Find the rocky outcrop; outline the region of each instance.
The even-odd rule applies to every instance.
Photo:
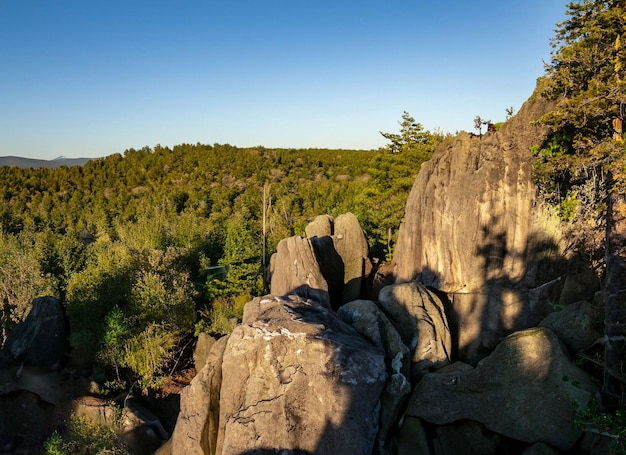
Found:
[[[330,303],[329,286],[322,273],[311,240],[297,236],[282,239],[277,246],[277,252],[272,255],[270,262],[270,293],[274,295],[285,295],[297,292],[305,292],[307,297],[313,298],[318,301]]]
[[[328,301],[333,308],[337,310],[342,304],[361,298],[367,274],[372,270],[368,257],[368,243],[355,215],[348,213],[340,215],[335,219],[327,215],[317,217],[306,227],[307,239],[296,236],[282,240],[277,247],[277,252],[271,257],[269,270],[270,280],[270,293],[274,295],[283,295],[305,292],[304,297],[309,297],[319,301]]]
[[[491,132],[480,137],[462,133],[450,140],[437,150],[430,161],[423,164],[407,201],[405,217],[396,248],[397,282],[417,280],[452,295],[454,323],[459,328],[459,352],[462,357],[473,362],[493,348],[500,336],[526,327],[527,292],[565,272],[559,234],[552,220],[544,215],[537,203],[536,190],[531,180],[532,155],[529,150],[532,145],[540,143],[546,131],[530,123],[547,111],[549,105],[538,96],[532,96],[514,118],[505,123],[498,132]]]
[[[387,371],[389,378],[383,392],[381,399],[380,421],[377,439],[377,449],[380,454],[385,453],[385,447],[389,433],[398,419],[400,409],[405,403],[411,391],[410,378],[411,357],[409,348],[405,345],[395,327],[383,312],[372,301],[356,300],[341,307],[338,311],[338,316],[344,321],[352,326],[357,332],[384,352]]]
[[[536,328],[512,334],[499,344],[492,354],[480,362],[476,368],[460,363],[453,364],[437,372],[426,375],[414,390],[406,414],[440,425],[465,420],[480,422],[493,431],[511,438],[529,443],[543,442],[564,451],[570,450],[582,433],[571,424],[577,409],[585,409],[597,390],[586,374],[572,363],[563,352],[558,338],[546,328]]]
[[[371,454],[379,424],[379,400],[387,378],[384,354],[380,349],[368,342],[324,305],[292,295],[283,297],[266,297],[254,300],[246,305],[242,324],[235,329],[228,340],[222,366],[223,383],[221,388],[219,433],[217,443],[217,453],[250,453],[258,449],[286,450],[322,454],[350,453],[355,454]]]
[[[452,357],[452,340],[444,305],[440,298],[435,294],[413,280],[412,282],[388,286],[382,289],[379,295],[379,304],[397,328],[403,341],[411,350],[412,354],[411,371],[413,380],[417,380],[427,373],[438,369],[449,363]]]
[[[172,437],[157,453],[158,455],[185,454],[212,455],[216,453],[220,402],[220,393],[222,382],[222,361],[228,337],[222,337],[214,343],[203,367],[189,385],[182,390],[180,400],[180,411]]]
[[[67,346],[67,329],[65,315],[62,306],[56,298],[48,296],[49,297],[39,297],[33,300],[32,308],[25,320],[14,327],[8,335],[2,351],[4,355],[9,355],[13,362],[28,366],[34,366],[57,370],[61,367]]]
[[[362,294],[363,281],[366,274],[366,264],[369,263],[368,254],[369,249],[367,241],[358,221],[355,215],[351,213],[339,215],[335,220],[334,226],[333,240],[335,248],[342,260],[344,265],[343,288],[343,304],[360,298]]]
[[[568,305],[561,310],[553,312],[540,322],[539,326],[548,328],[553,331],[572,353],[576,353],[589,347],[599,338],[603,335],[602,331],[598,323],[600,319],[590,302],[586,301],[581,301]]]

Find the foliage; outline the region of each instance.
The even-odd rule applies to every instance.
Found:
[[[406,152],[428,143],[431,139],[432,134],[424,130],[422,124],[415,122],[415,119],[405,110],[402,115],[402,120],[400,123],[400,134],[380,132],[382,136],[390,141],[390,143],[387,147],[387,149],[394,153]]]
[[[5,331],[27,313],[32,298],[44,292],[57,296],[66,309],[71,329],[70,342],[74,356],[100,363],[104,370],[103,382],[157,384],[180,338],[195,329],[221,333],[230,330],[232,318],[241,318],[244,303],[266,291],[262,265],[262,244],[266,239],[267,261],[281,239],[295,234],[303,235],[306,224],[322,212],[334,216],[350,211],[357,215],[371,244],[371,255],[390,258],[409,190],[421,165],[444,136],[427,132],[405,112],[398,134],[389,134],[392,145],[375,151],[296,149],[237,148],[228,144],[181,144],[171,148],[158,146],[133,149],[89,162],[83,166],[37,169],[3,168],[0,174],[0,270],[0,290],[4,289],[3,326]],[[164,332],[173,334],[171,339],[159,339]],[[154,349],[155,357],[150,359],[148,349]],[[264,189],[267,209],[262,209]]]
[[[623,1],[581,0],[567,4],[567,19],[558,25],[554,39],[551,62],[546,66],[546,75],[539,83],[543,96],[555,101],[555,107],[538,121],[549,128],[549,134],[545,143],[534,150],[539,159],[535,166],[535,175],[548,199],[560,206],[563,219],[588,227],[593,220],[604,219],[606,230],[605,244],[593,245],[596,251],[591,256],[599,256],[602,250],[606,251],[605,258],[605,360],[603,393],[607,406],[617,407],[623,399],[624,384],[612,372],[622,365],[625,352],[623,318],[625,311],[620,296],[623,292],[622,276],[626,273],[625,264],[626,245],[622,225],[626,191],[626,157],[622,126],[625,119],[626,95],[625,67],[626,49],[622,41],[626,22],[626,5]],[[598,190],[577,204],[576,197],[591,179]]]
[[[575,426],[584,431],[597,434],[611,438],[611,455],[622,455],[626,454],[626,413],[623,409],[608,413],[599,411],[597,403],[595,401],[585,410],[577,413],[574,422]]]
[[[129,453],[125,446],[120,442],[114,429],[98,423],[87,417],[74,415],[70,417],[67,427],[67,433],[63,435],[57,432],[53,433],[44,444],[44,453],[50,455],[67,455],[71,454],[82,455],[124,455]]]
[[[568,19],[560,24],[552,43],[553,48],[551,63],[546,67],[547,75],[542,82],[544,96],[557,101],[556,107],[540,119],[541,123],[549,126],[552,132],[542,150],[550,151],[539,156],[545,160],[544,165],[555,170],[555,178],[567,185],[585,178],[591,170],[603,167],[612,169],[616,172],[617,180],[623,181],[623,140],[621,136],[621,126],[614,128],[624,120],[624,108],[626,101],[626,88],[624,60],[626,56],[626,48],[622,42],[622,35],[626,22],[626,6],[621,2],[611,2],[595,0],[568,3]]]
[[[0,233],[0,279],[0,325],[2,330],[0,334],[0,346],[4,343],[8,330],[25,318],[30,310],[32,301],[35,297],[48,294],[53,294],[54,284],[52,279],[44,274],[40,267],[38,258],[31,242],[27,235],[18,236]]]
[[[129,339],[125,345],[120,364],[125,367],[130,368],[137,376],[139,385],[142,390],[146,390],[149,388],[156,388],[161,385],[165,375],[163,369],[173,350],[179,340],[179,333],[171,330],[158,324],[152,323],[146,327],[143,331]]]

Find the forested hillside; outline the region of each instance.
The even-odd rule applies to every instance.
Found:
[[[391,145],[378,151],[269,149],[258,147],[244,149],[229,145],[182,144],[171,148],[160,147],[130,150],[78,166],[47,169],[1,168],[0,173],[0,236],[0,285],[2,337],[28,313],[33,297],[49,294],[58,297],[66,310],[70,321],[72,355],[100,364],[100,379],[113,387],[123,387],[127,381],[138,380],[143,389],[158,385],[163,369],[186,337],[203,330],[221,334],[231,329],[229,319],[237,316],[250,297],[264,293],[263,266],[281,239],[295,234],[304,235],[304,227],[315,215],[354,212],[369,237],[371,256],[383,260],[390,257],[408,193],[420,166],[444,138],[426,131],[405,112],[399,134],[385,133]]]

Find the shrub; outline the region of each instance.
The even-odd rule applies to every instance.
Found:
[[[48,455],[125,455],[130,453],[125,446],[120,442],[114,429],[98,423],[84,416],[72,416],[68,423],[67,430],[67,434],[62,436],[56,432],[44,443],[44,453]]]

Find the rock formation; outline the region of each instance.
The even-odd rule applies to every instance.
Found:
[[[498,132],[490,132],[480,138],[461,133],[438,149],[430,160],[422,166],[406,204],[405,221],[401,227],[396,248],[397,282],[403,282],[415,279],[449,294],[452,301],[452,314],[459,331],[459,354],[473,363],[494,347],[501,336],[528,326],[528,291],[565,272],[558,230],[553,227],[553,221],[542,213],[536,199],[536,189],[531,180],[531,145],[540,143],[546,132],[530,123],[547,110],[548,106],[539,96],[532,96],[513,119],[504,124]]]
[[[246,305],[242,324],[235,329],[228,340],[222,366],[223,380],[220,397],[220,414],[217,453],[234,454],[261,448],[286,450],[320,454],[340,453],[371,454],[378,428],[380,399],[387,377],[383,351],[364,339],[325,305],[296,296],[258,298]]]
[[[541,211],[530,176],[531,168],[530,146],[541,141],[543,130],[529,123],[548,109],[538,97],[531,98],[513,120],[479,138],[463,133],[443,144],[419,173],[406,206],[406,215],[396,250],[396,283],[376,289],[374,300],[362,300],[367,269],[367,242],[353,214],[318,217],[306,227],[306,238],[292,237],[281,241],[270,263],[270,295],[252,300],[245,307],[243,321],[229,337],[215,342],[204,367],[181,396],[181,410],[173,437],[158,454],[178,453],[229,454],[283,453],[318,454],[342,453],[383,455],[419,453],[443,455],[507,453],[509,445],[518,453],[552,453],[582,449],[581,431],[571,425],[576,409],[584,409],[597,391],[591,381],[563,352],[562,341],[574,352],[593,343],[593,316],[585,300],[593,296],[598,284],[593,274],[569,268],[555,221]],[[581,338],[571,326],[583,324],[587,329]],[[557,307],[566,309],[550,315]]]
[[[61,366],[67,346],[67,329],[64,311],[62,306],[55,297],[40,297],[33,300],[32,308],[25,320],[17,325],[9,333],[1,353],[9,356],[14,363],[58,370]]]
[[[558,338],[546,328],[535,328],[513,334],[500,343],[491,355],[480,362],[476,368],[460,363],[454,364],[439,371],[425,376],[414,391],[406,413],[436,424],[444,424],[464,420],[475,421],[500,434],[529,443],[544,442],[564,451],[570,450],[582,432],[571,424],[576,409],[585,409],[596,392],[596,388],[585,373],[573,364],[562,351]]]
[[[410,347],[413,354],[411,370],[413,379],[418,380],[426,373],[437,370],[450,362],[452,357],[452,340],[443,303],[439,297],[421,285],[414,281],[412,282],[388,286],[382,289],[379,295],[379,303],[381,307],[389,316],[397,328],[405,344]]]
[[[339,215],[336,219],[328,216],[319,216],[306,227],[307,239],[296,236],[284,239],[278,244],[276,253],[271,257],[269,270],[270,280],[270,293],[274,295],[284,295],[294,292],[306,292],[306,296],[319,301],[328,300],[335,310],[343,304],[360,298],[367,274],[371,271],[368,256],[368,244],[357,218],[351,213]]]

